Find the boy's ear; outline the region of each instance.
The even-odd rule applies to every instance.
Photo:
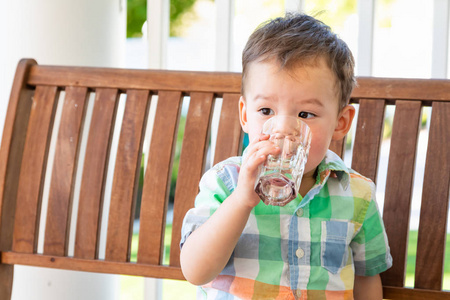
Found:
[[[343,108],[339,114],[335,130],[332,139],[335,140],[339,140],[341,139],[347,134],[351,127],[353,119],[355,115],[355,109],[352,105],[348,105]]]
[[[245,100],[243,96],[241,96],[239,102],[239,113],[240,123],[242,128],[244,132],[248,133],[247,118],[247,110]]]

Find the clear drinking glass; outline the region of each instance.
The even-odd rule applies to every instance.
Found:
[[[281,115],[272,117],[264,123],[262,133],[270,135],[269,140],[280,147],[281,151],[280,155],[269,155],[265,163],[261,166],[258,178],[255,184],[255,190],[266,205],[284,206],[297,197],[309,151],[311,140],[311,133],[308,125],[296,117],[286,116]]]

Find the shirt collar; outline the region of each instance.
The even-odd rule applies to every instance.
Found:
[[[348,188],[349,184],[350,173],[349,170],[341,158],[331,150],[328,150],[324,158],[318,167],[317,178],[317,183],[323,186],[330,176],[338,179],[343,189],[345,190]]]

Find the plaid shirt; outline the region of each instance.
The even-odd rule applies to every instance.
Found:
[[[226,267],[213,281],[199,289],[199,298],[210,299],[353,299],[354,275],[370,276],[383,272],[393,264],[383,223],[375,199],[375,186],[373,182],[345,166],[344,162],[333,152],[329,151],[318,168],[316,183],[304,198],[298,197],[284,207],[267,206],[261,201],[252,211],[238,243]],[[190,234],[207,220],[236,188],[242,157],[232,157],[218,164],[205,173],[200,183],[200,191],[195,202],[195,208],[189,210],[185,217],[182,232],[181,247]]]

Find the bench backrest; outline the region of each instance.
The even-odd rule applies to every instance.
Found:
[[[179,244],[182,221],[187,210],[193,206],[200,178],[207,167],[207,157],[214,153],[213,163],[240,153],[243,138],[238,119],[238,103],[242,76],[238,73],[184,72],[48,66],[40,66],[33,60],[22,60],[17,67],[5,123],[0,153],[0,299],[10,299],[13,265],[17,264],[84,271],[176,279],[184,279],[179,266]],[[394,261],[392,269],[382,275],[385,297],[395,299],[442,299],[450,294],[441,290],[442,285],[450,174],[450,80],[423,80],[358,78],[359,85],[352,94],[352,102],[360,104],[353,150],[352,168],[376,180],[386,104],[396,106],[393,126],[383,215]],[[432,107],[422,201],[416,263],[415,289],[404,289],[407,246],[417,140],[423,105]],[[172,237],[169,264],[163,264],[165,230],[170,181],[183,101],[189,100],[178,169],[173,208]],[[136,261],[130,261],[132,234],[138,193],[141,199],[139,206],[140,226]],[[217,102],[221,104],[218,126],[210,126]],[[345,142],[334,142],[331,148],[342,156]],[[105,244],[102,249],[102,224],[106,224]],[[211,131],[216,140],[214,149],[209,148]],[[44,235],[42,251],[38,247],[40,235]],[[106,189],[108,178],[113,178],[110,190]],[[152,133],[149,147],[143,140]],[[114,132],[118,132],[118,140],[114,141]]]

